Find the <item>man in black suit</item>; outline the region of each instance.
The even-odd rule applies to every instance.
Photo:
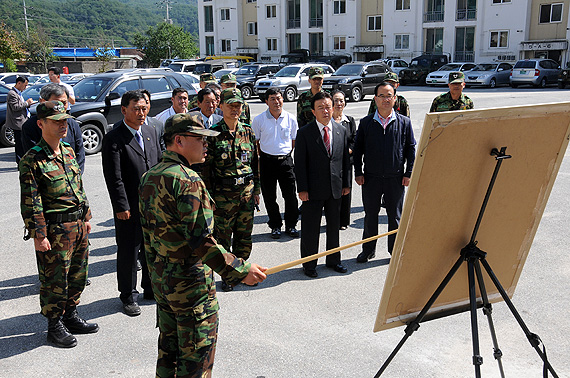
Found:
[[[327,92],[319,92],[312,97],[311,104],[312,111],[316,119],[299,129],[297,135],[294,153],[295,161],[295,173],[299,198],[303,201],[301,223],[301,256],[306,257],[317,253],[319,241],[321,215],[324,207],[326,222],[326,249],[331,249],[339,246],[340,210],[341,196],[350,193],[350,185],[349,174],[350,164],[346,128],[332,120],[333,104],[331,95]],[[326,256],[326,266],[340,273],[346,273],[347,269],[341,264],[340,252]],[[317,261],[313,260],[303,265],[305,275],[314,278],[318,276],[316,269]]]
[[[29,107],[33,103],[33,99],[24,100],[22,93],[26,88],[28,84],[28,78],[21,76],[17,77],[15,85],[9,91],[7,95],[6,121],[5,123],[6,127],[13,130],[15,142],[15,147],[16,163],[18,163],[26,151],[23,147],[21,140],[22,130],[23,125],[30,116]]]
[[[142,174],[159,162],[161,155],[160,145],[155,130],[145,123],[149,109],[148,102],[142,90],[127,91],[121,98],[121,110],[125,119],[119,123],[103,138],[102,154],[103,172],[112,204],[114,215],[117,249],[117,270],[118,288],[125,313],[130,316],[139,315],[141,311],[138,305],[138,292],[136,288],[137,278],[137,259],[139,252],[144,248],[138,203],[138,187]],[[154,299],[152,288],[145,259],[141,259],[142,275],[141,285],[144,291],[144,299]]]

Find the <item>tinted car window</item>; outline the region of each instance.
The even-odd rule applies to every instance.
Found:
[[[366,68],[367,75],[368,74],[378,74],[382,72],[383,72],[383,70],[381,66],[375,65],[371,65]]]
[[[298,72],[299,72],[300,68],[298,67],[284,67],[277,73],[276,73],[275,77],[295,77]],[[306,71],[308,74],[308,69]]]
[[[525,68],[534,69],[535,67],[535,61],[518,61],[515,65],[514,69],[515,68]]]
[[[124,81],[118,84],[115,88],[111,90],[111,92],[115,92],[122,96],[125,92],[133,90],[139,89],[139,86],[138,79],[136,79],[132,80]],[[147,88],[149,91],[151,90]]]
[[[550,69],[551,67],[550,63],[547,61],[540,61],[539,64],[540,67],[546,69]]]
[[[76,101],[95,101],[99,95],[101,91],[109,85],[112,80],[111,78],[86,78],[75,85],[73,89],[76,97]]]
[[[22,96],[23,96],[25,100],[31,98],[35,101],[38,101],[40,97],[40,91],[44,84],[40,84],[42,85],[34,85],[28,88],[22,92]]]
[[[335,76],[359,76],[362,69],[362,66],[358,64],[346,64],[342,66],[332,75]]]
[[[143,84],[143,88],[147,89],[152,93],[157,93],[171,91],[173,89],[168,81],[164,76],[160,78],[143,78],[142,80]]]
[[[9,76],[5,77],[1,80],[5,83],[8,84],[15,84],[17,77],[16,75],[11,75]]]
[[[181,87],[181,84],[172,76],[167,79],[170,80],[171,84],[172,87],[175,88]],[[144,78],[143,81],[144,83]]]
[[[304,69],[301,73],[301,75],[308,75],[310,70],[310,67],[308,67]]]
[[[473,64],[465,64],[461,69],[461,71],[467,71],[472,69],[476,66]]]
[[[499,68],[502,68],[504,70],[509,70],[513,67],[509,64],[507,63],[503,63],[499,65]]]

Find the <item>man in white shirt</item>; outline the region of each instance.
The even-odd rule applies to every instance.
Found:
[[[268,89],[265,95],[265,99],[268,109],[254,118],[252,125],[260,152],[260,172],[261,190],[269,218],[268,225],[271,229],[271,237],[278,240],[281,235],[282,219],[276,199],[277,181],[279,184],[285,204],[284,218],[285,222],[285,232],[292,237],[299,237],[296,227],[299,215],[295,181],[294,166],[291,154],[294,148],[297,131],[297,121],[293,115],[283,109],[283,98],[279,89],[273,87]]]
[[[71,85],[65,83],[60,80],[61,70],[57,67],[50,67],[48,70],[48,75],[51,82],[63,86],[67,89],[68,94],[68,105],[67,109],[69,109],[71,105],[75,104],[75,97],[73,89]]]
[[[176,114],[188,112],[188,107],[189,99],[187,89],[181,87],[173,89],[171,100],[172,106],[161,112],[154,117],[159,120],[164,125],[166,120],[170,117]]]

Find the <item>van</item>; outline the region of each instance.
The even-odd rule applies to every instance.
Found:
[[[219,70],[223,69],[234,68],[238,68],[239,64],[237,60],[233,59],[214,59],[210,60],[206,60],[201,62],[197,62],[193,72],[197,75],[204,73],[213,73]]]
[[[168,66],[166,66],[176,72],[193,73],[195,69],[197,63],[200,63],[200,61],[194,60],[172,60]]]

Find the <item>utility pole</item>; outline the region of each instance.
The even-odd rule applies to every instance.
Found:
[[[25,0],[23,0],[24,14],[25,25],[26,35],[27,39],[29,39],[28,19],[27,14],[27,8],[25,4]]]
[[[166,8],[166,19],[164,20],[166,23],[173,24],[173,22],[169,15],[171,4],[174,4],[175,2],[171,0],[162,0],[158,2],[155,4],[159,6],[159,8]]]

